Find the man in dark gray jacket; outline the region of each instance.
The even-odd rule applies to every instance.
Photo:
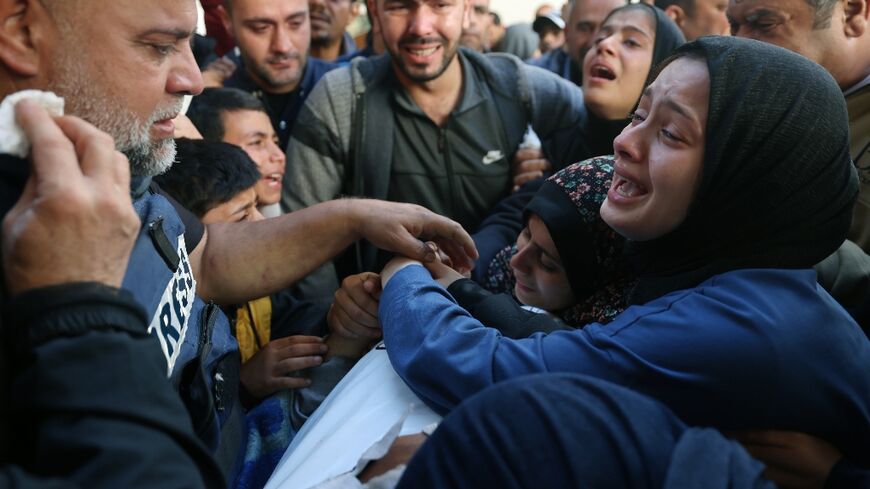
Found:
[[[484,55],[458,47],[470,3],[458,0],[439,7],[423,1],[370,0],[374,35],[383,37],[388,55],[367,60],[355,60],[351,66],[328,73],[306,101],[288,148],[288,163],[282,200],[285,210],[296,210],[343,195],[364,196],[418,204],[457,221],[470,232],[512,188],[512,161],[529,124],[543,140],[555,131],[576,125],[586,116],[581,93],[574,85],[543,70],[525,65],[515,57],[499,54]],[[339,275],[375,268],[378,262],[373,249],[365,247],[340,266]],[[323,271],[309,281],[311,295],[329,293],[337,284],[333,271]]]

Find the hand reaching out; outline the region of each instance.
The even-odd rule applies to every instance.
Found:
[[[513,191],[517,190],[525,183],[532,180],[543,177],[544,173],[552,169],[552,165],[550,161],[545,158],[542,152],[539,148],[524,148],[517,151],[512,162],[513,187]]]
[[[336,291],[333,303],[328,313],[327,320],[331,333],[350,339],[364,339],[369,341],[380,338],[382,333],[378,319],[378,301],[381,290],[380,278],[377,273],[366,272],[346,277],[342,282],[342,286]]]
[[[456,222],[416,205],[372,200],[360,201],[348,198],[349,207],[358,236],[366,239],[379,248],[422,261],[430,261],[436,258],[430,247],[425,244],[426,240],[434,241],[450,257],[457,269],[464,270],[471,270],[478,255],[471,237]]]
[[[328,351],[321,337],[297,335],[274,340],[269,343],[242,366],[240,376],[241,382],[249,393],[258,398],[262,398],[280,390],[307,387],[311,382],[307,378],[291,376],[294,372],[319,365],[323,362],[323,356]]]

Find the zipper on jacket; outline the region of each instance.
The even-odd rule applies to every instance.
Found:
[[[439,128],[438,145],[438,150],[442,153],[444,160],[448,186],[448,197],[447,206],[450,218],[456,220],[457,218],[455,210],[456,196],[456,192],[454,178],[454,171],[449,149],[447,144],[446,129],[444,128]]]
[[[211,350],[212,344],[212,337],[218,316],[219,308],[212,300],[206,306],[203,312],[203,319],[200,334],[199,349],[200,361],[205,365]],[[212,389],[215,409],[218,411],[222,411],[226,408],[223,398],[225,378],[217,371],[212,379],[213,385]],[[206,375],[213,375],[210,371]]]

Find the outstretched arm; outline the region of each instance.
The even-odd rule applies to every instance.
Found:
[[[362,199],[342,199],[322,203],[274,219],[252,222],[215,224],[208,226],[206,235],[191,255],[191,261],[198,284],[198,294],[222,304],[238,303],[270,294],[297,281],[359,239],[366,239],[380,248],[424,261],[435,260],[435,255],[423,241],[433,240],[461,267],[470,269],[477,254],[471,239],[458,223],[415,205]]]

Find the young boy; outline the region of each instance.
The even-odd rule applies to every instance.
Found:
[[[321,337],[292,334],[292,324],[273,324],[271,298],[265,297],[240,306],[236,308],[235,332],[242,358],[241,379],[244,403],[250,407],[258,401],[280,390],[310,386],[312,381],[299,375],[302,370],[320,365],[334,354],[354,360],[360,357],[368,346],[367,342],[346,340],[337,337],[325,342]],[[258,167],[242,149],[232,144],[214,141],[179,139],[177,143],[177,163],[167,173],[155,178],[161,187],[207,224],[226,222],[261,220],[263,216],[257,209],[258,200],[255,189],[261,177]]]

